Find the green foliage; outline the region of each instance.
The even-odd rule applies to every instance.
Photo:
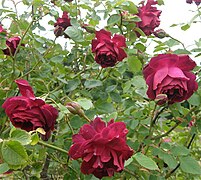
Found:
[[[200,143],[201,121],[201,113],[200,67],[196,65],[195,72],[199,88],[188,100],[170,105],[157,105],[155,101],[149,100],[146,93],[148,88],[142,73],[143,69],[153,56],[164,53],[189,54],[193,60],[201,55],[201,38],[194,41],[192,46],[187,46],[173,36],[168,35],[161,40],[153,35],[147,36],[135,23],[141,21],[137,14],[140,5],[133,1],[119,0],[104,1],[94,0],[84,0],[68,2],[64,0],[23,0],[18,3],[14,1],[0,1],[0,20],[7,33],[0,33],[0,106],[8,97],[20,96],[19,91],[14,81],[21,78],[28,80],[32,87],[37,98],[41,98],[47,103],[58,109],[59,113],[55,126],[48,141],[43,141],[41,137],[42,129],[29,132],[13,127],[3,108],[0,107],[0,175],[10,170],[13,172],[9,175],[1,175],[9,179],[19,178],[24,179],[71,179],[96,180],[95,176],[82,174],[80,170],[81,160],[73,160],[68,157],[68,152],[72,143],[72,138],[74,134],[78,133],[81,126],[98,116],[108,122],[113,119],[117,122],[125,122],[128,130],[127,139],[128,144],[134,151],[134,155],[125,162],[125,168],[123,172],[117,173],[111,178],[106,177],[102,179],[138,179],[163,180],[168,178],[175,179],[198,179],[201,173],[200,160],[201,148]],[[103,28],[114,34],[122,34],[126,40],[126,49],[127,57],[113,67],[102,68],[94,61],[95,55],[91,50],[91,43],[95,36],[94,32]],[[62,15],[62,11],[67,11],[71,20],[71,25],[65,29],[62,36],[54,37],[54,23]],[[20,36],[22,44],[14,56],[6,56],[3,51],[6,47],[6,37]],[[177,26],[184,31],[188,31],[194,23],[200,23],[200,13],[196,11],[191,19],[185,21],[181,24],[173,24],[172,27]],[[72,114],[65,105],[71,101],[78,103],[83,113]],[[159,5],[165,5],[165,1],[157,0]],[[193,121],[193,126],[188,124]]]

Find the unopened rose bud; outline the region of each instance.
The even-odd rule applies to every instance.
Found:
[[[171,138],[166,138],[162,139],[163,142],[167,143],[172,141]]]
[[[170,36],[162,29],[159,29],[154,32],[153,33],[155,36],[161,39],[165,37],[166,37]]]
[[[80,105],[78,103],[74,102],[68,102],[66,105],[67,109],[73,114],[77,114],[81,116],[85,115],[84,114],[84,111],[82,110]]]

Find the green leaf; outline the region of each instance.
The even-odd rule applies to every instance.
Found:
[[[154,161],[150,158],[143,154],[139,152],[137,153],[133,156],[140,165],[148,169],[153,170],[158,170],[158,167],[156,163],[154,162],[156,161]]]
[[[159,158],[163,160],[171,169],[174,169],[177,165],[178,164],[176,160],[175,160],[171,154],[168,154],[168,153],[161,150],[160,150],[158,154]]]
[[[76,101],[79,102],[77,103],[81,105],[83,109],[87,110],[93,107],[93,104],[91,100],[89,99],[84,98],[80,98]]]
[[[0,174],[2,174],[6,172],[10,169],[7,163],[2,163],[4,164],[0,164]]]
[[[64,32],[73,40],[76,42],[83,42],[84,41],[83,36],[83,32],[79,29],[77,28],[79,27],[69,26]]]
[[[8,141],[4,141],[2,147],[2,156],[5,162],[9,164],[9,165],[20,166],[18,165],[23,165],[27,163],[28,158],[27,151],[26,153],[25,149],[19,141],[10,140]]]
[[[178,49],[173,52],[175,54],[191,54],[191,52],[184,49]]]
[[[0,38],[0,49],[6,49],[7,48],[6,43],[6,39],[1,37]]]
[[[78,79],[72,79],[74,80],[69,80],[67,85],[65,85],[65,92],[70,92],[74,90],[79,86],[80,82],[80,80]]]
[[[31,137],[31,141],[32,139],[31,144],[32,145],[34,145],[38,143],[39,139],[38,133],[34,133]]]
[[[98,80],[86,80],[84,84],[85,87],[88,88],[92,88],[100,86],[102,86],[102,81]]]
[[[187,101],[192,105],[197,106],[199,106],[201,102],[201,97],[197,94],[194,93]]]
[[[180,167],[182,170],[183,171],[187,173],[196,174],[201,174],[201,167],[197,161],[191,157],[189,156],[185,157],[180,157],[179,159],[180,163]]]
[[[186,24],[182,26],[181,29],[185,31],[189,29],[190,27],[190,25],[188,24]]]
[[[110,16],[107,22],[108,25],[112,25],[117,23],[120,22],[121,18],[122,17],[118,14],[114,14]]]
[[[13,128],[10,133],[10,137],[12,140],[19,141],[22,145],[26,145],[31,143],[31,136],[27,131],[19,129]]]
[[[63,62],[64,56],[62,55],[57,55],[59,56],[52,57],[50,60],[50,61],[55,63],[59,63],[59,64]]]
[[[137,58],[134,56],[130,56],[127,61],[128,65],[128,67],[129,71],[130,71],[134,73],[141,71],[142,67],[141,61]]]
[[[184,156],[189,154],[190,152],[190,150],[183,146],[179,145],[180,146],[174,146],[171,150],[172,154],[176,156]]]
[[[96,109],[101,113],[111,113],[115,111],[114,106],[110,103],[100,100],[98,100],[95,104]]]

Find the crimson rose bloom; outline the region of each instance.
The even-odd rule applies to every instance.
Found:
[[[18,45],[20,41],[20,37],[14,37],[10,38],[6,40],[6,44],[8,48],[7,48],[3,50],[4,54],[10,56],[11,54],[14,55]]]
[[[165,94],[169,104],[172,104],[176,102],[180,102],[184,100],[186,100],[198,89],[198,85],[196,81],[195,82],[196,76],[191,72],[190,72],[196,65],[196,63],[187,55],[165,54],[161,54],[157,56],[152,58],[148,65],[147,64],[143,70],[144,77],[148,86],[149,86],[148,89],[147,94],[150,99],[158,99],[158,97],[162,95],[160,94]],[[161,104],[165,103],[165,98],[160,100],[161,101],[157,104]]]
[[[137,14],[141,19],[141,21],[136,23],[137,27],[139,27],[147,36],[151,35],[154,31],[154,29],[160,25],[160,21],[159,17],[161,13],[161,11],[159,10],[156,9],[158,8],[151,6],[156,4],[158,3],[153,0],[148,0],[146,5],[143,4],[141,8],[140,6],[138,9],[139,13]],[[138,34],[137,32],[138,37],[140,36],[139,32]]]
[[[118,61],[122,61],[127,55],[123,49],[122,48],[122,47],[126,47],[125,38],[124,36],[115,34],[114,37],[111,38],[111,32],[110,32],[103,29],[99,31],[96,31],[96,39],[92,40],[92,52],[96,54],[95,59],[95,61],[99,64],[104,68],[109,67],[113,67]]]
[[[62,17],[63,18],[58,18],[56,23],[54,25],[55,28],[54,33],[56,37],[61,36],[63,35],[65,30],[66,30],[67,27],[71,26],[70,19],[68,15],[68,12],[64,11]],[[68,35],[64,36],[67,37],[67,36]]]
[[[112,119],[107,125],[97,116],[90,124],[86,124],[81,127],[78,134],[73,135],[73,144],[70,148],[69,152],[69,156],[74,159],[82,158],[83,162],[82,161],[81,169],[82,173],[87,174],[92,174],[98,178],[101,178],[105,176],[113,176],[115,172],[121,172],[124,168],[124,162],[132,156],[133,151],[126,143],[126,134],[129,132],[126,128],[125,123],[121,122],[116,122]]]
[[[19,79],[15,81],[17,84],[19,88],[20,92],[22,96],[11,97],[7,99],[6,100],[3,104],[2,107],[4,108],[7,115],[10,119],[13,125],[18,128],[28,131],[36,130],[38,128],[43,128],[46,133],[46,134],[41,137],[45,140],[46,140],[50,137],[51,131],[52,130],[54,130],[54,125],[58,116],[58,111],[52,106],[48,104],[47,104],[41,99],[36,98],[32,89],[32,88],[27,81],[22,79]]]
[[[190,3],[195,2],[196,5],[199,5],[201,2],[201,0],[186,0],[187,3],[192,4]]]

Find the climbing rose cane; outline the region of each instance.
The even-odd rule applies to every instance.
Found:
[[[7,115],[10,119],[11,123],[16,127],[28,131],[36,130],[38,128],[43,128],[46,133],[45,135],[42,135],[43,140],[48,140],[51,134],[51,130],[54,130],[54,127],[58,113],[57,109],[50,105],[45,103],[42,99],[36,98],[32,89],[32,88],[26,80],[22,79],[19,79],[15,81],[17,84],[19,88],[20,92],[22,96],[17,96],[8,98],[3,104],[2,107],[4,108]]]
[[[127,55],[123,49],[121,48],[126,47],[125,38],[124,36],[115,34],[112,38],[111,36],[111,32],[110,32],[103,29],[99,31],[96,31],[96,39],[93,39],[92,42],[92,52],[95,53],[95,61],[99,64],[104,68],[109,67],[113,67],[118,61],[122,61]]]
[[[146,5],[145,6],[143,2],[143,6],[138,8],[139,13],[137,14],[141,19],[141,21],[136,23],[137,27],[139,27],[147,36],[152,34],[154,31],[154,29],[160,25],[160,21],[159,17],[161,13],[162,12],[155,7],[152,6],[158,3],[157,2],[153,0],[148,0]],[[138,34],[137,32],[138,37],[140,36],[139,32]]]
[[[124,168],[124,162],[132,156],[133,151],[126,143],[126,135],[128,131],[124,122],[116,122],[112,119],[107,124],[98,117],[96,117],[90,124],[86,124],[81,127],[78,134],[73,135],[73,145],[70,147],[69,154],[72,159],[82,158],[83,162],[82,161],[81,169],[82,173],[87,174],[92,174],[98,178],[101,178],[105,176],[113,176],[115,172],[121,172]]]
[[[158,97],[164,95],[162,94],[166,95],[166,98],[162,99],[159,100],[158,104],[164,104],[167,100],[169,104],[172,104],[176,102],[180,102],[184,100],[187,100],[198,88],[198,83],[195,81],[196,77],[192,72],[190,72],[196,65],[196,63],[187,55],[165,54],[161,54],[157,56],[152,58],[148,64],[144,67],[143,71],[144,77],[148,86],[148,89],[147,94],[150,99],[159,99]]]

